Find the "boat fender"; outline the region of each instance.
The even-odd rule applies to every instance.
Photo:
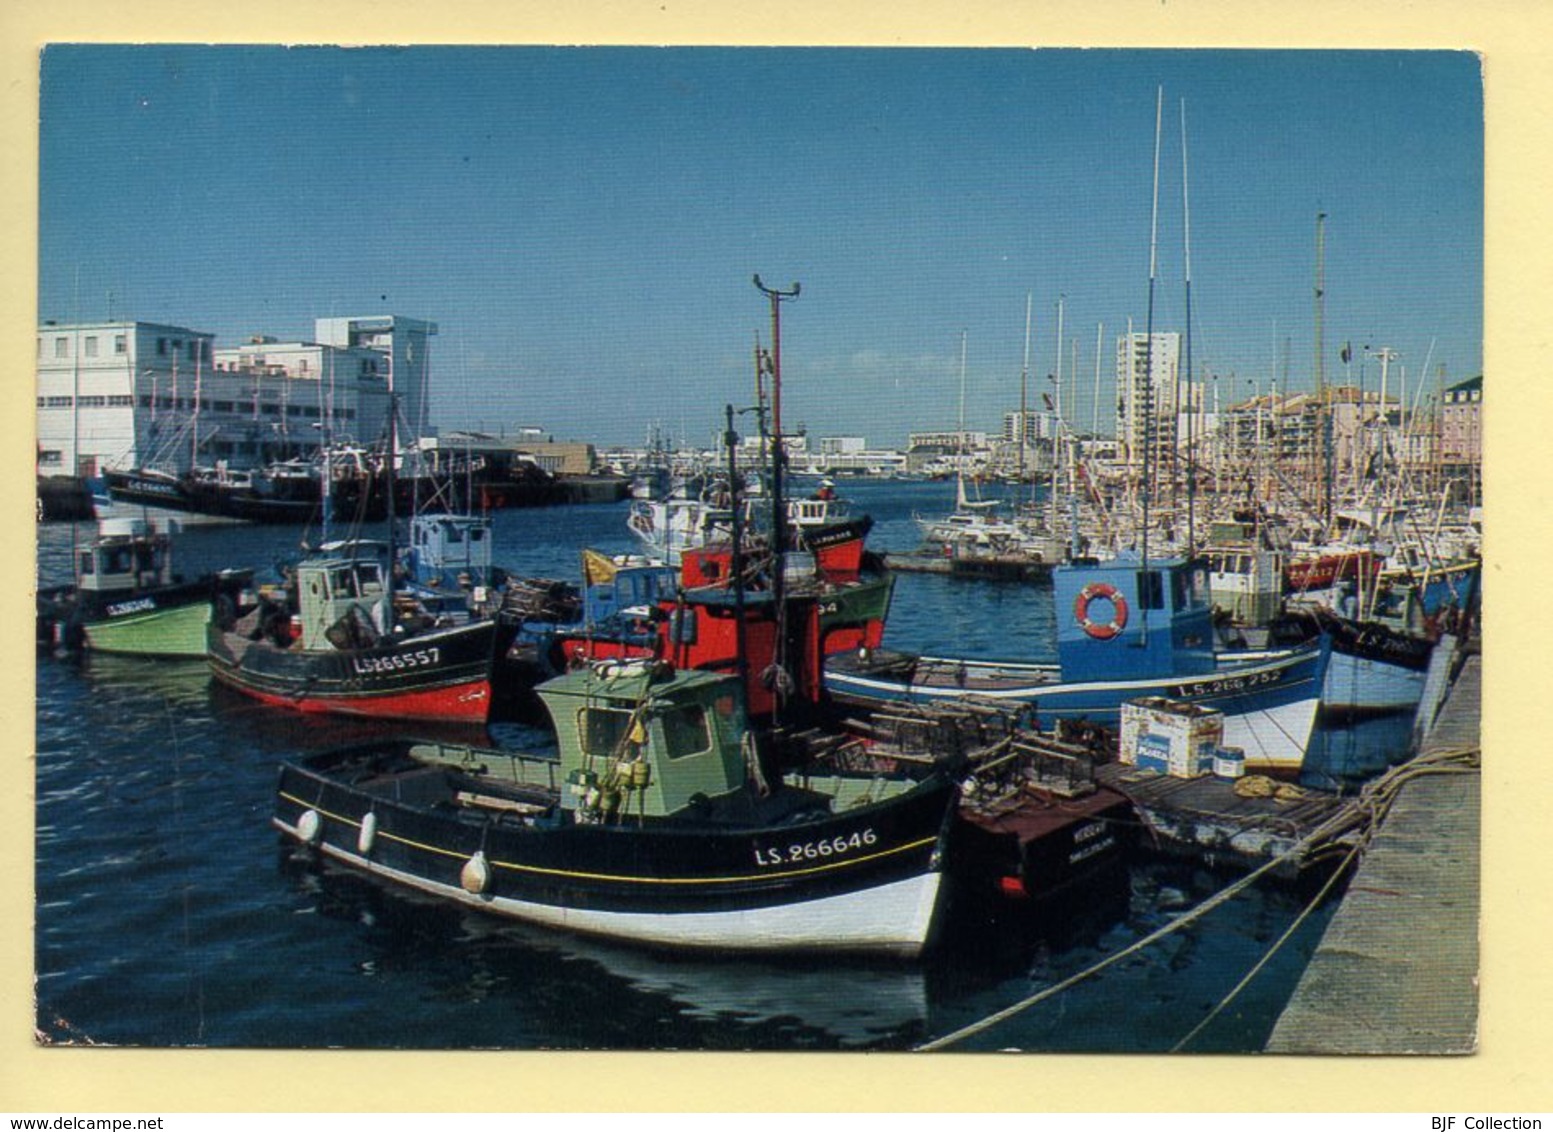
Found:
[[[362,820],[357,840],[357,846],[359,854],[364,857],[369,856],[373,847],[377,830],[377,819],[374,812],[368,812]]]
[[[1115,638],[1128,622],[1128,607],[1125,598],[1111,585],[1099,581],[1085,586],[1079,593],[1074,603],[1074,618],[1086,634],[1095,640],[1109,640]],[[1114,609],[1110,622],[1094,622],[1088,617],[1090,603],[1097,598],[1109,601]]]
[[[488,890],[490,882],[490,868],[483,850],[479,850],[463,866],[460,876],[461,888],[473,895],[482,895]]]
[[[314,845],[318,843],[322,830],[322,820],[320,814],[315,809],[308,809],[301,814],[296,825],[296,831],[298,838],[308,845]]]

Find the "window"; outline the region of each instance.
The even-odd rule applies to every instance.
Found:
[[[42,450],[39,455],[39,463],[43,466],[58,466],[62,465],[62,452],[59,450]]]
[[[65,337],[56,337],[54,341],[54,356],[57,358],[63,358],[68,356],[68,339]]]
[[[127,339],[125,334],[117,334],[114,338],[114,351],[116,355],[125,355],[127,352]]]
[[[1164,609],[1164,599],[1162,579],[1159,571],[1140,571],[1137,575],[1139,606],[1144,609]]]
[[[94,358],[98,356],[98,338],[95,336],[89,336],[84,339],[85,356]]]
[[[139,399],[139,405],[144,408],[148,408],[152,407],[152,399],[150,395],[141,395]]]
[[[584,756],[603,758],[611,756],[622,746],[634,713],[620,709],[592,707],[580,709],[579,714],[579,732]]]
[[[56,395],[47,397],[47,407],[52,408],[68,408],[72,406],[73,402],[72,397],[67,395],[63,396]]]
[[[213,410],[219,412],[229,412],[234,411],[234,402],[226,400],[217,400],[213,402]]]
[[[107,397],[100,395],[83,395],[78,400],[79,407],[105,407],[107,403]]]
[[[37,407],[44,407],[46,403],[46,398],[42,396],[37,396]]]
[[[689,705],[667,712],[659,716],[669,759],[676,759],[704,753],[712,748],[712,740],[704,709],[699,705]]]
[[[167,348],[168,340],[164,337],[159,337],[156,341],[156,353],[161,356],[167,355]]]
[[[135,398],[131,395],[110,395],[107,403],[111,406],[133,406],[135,402]]]
[[[293,417],[297,417],[301,416],[303,407],[299,405],[291,405],[286,407],[286,415]]]

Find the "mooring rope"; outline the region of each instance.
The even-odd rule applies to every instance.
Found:
[[[1332,829],[1340,829],[1350,816],[1342,812],[1323,822],[1293,846],[1211,896],[1185,914],[1090,967],[967,1026],[913,1048],[923,1052],[942,1050],[982,1033],[1110,967],[1192,923],[1236,896],[1269,872],[1323,840]],[[1465,746],[1419,756],[1366,785],[1354,803],[1369,816],[1366,828],[1323,888],[1291,926],[1226,997],[1174,1049],[1183,1047],[1251,981],[1273,954],[1313,910],[1368,843],[1401,786],[1410,779],[1430,774],[1475,772],[1481,751]]]

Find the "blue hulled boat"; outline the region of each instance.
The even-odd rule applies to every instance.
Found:
[[[1059,719],[1084,719],[1115,727],[1123,702],[1142,697],[1163,697],[1213,708],[1224,713],[1224,744],[1244,750],[1248,769],[1296,772],[1301,769],[1316,719],[1332,644],[1325,634],[1309,645],[1256,661],[1226,666],[1216,654],[1206,569],[1201,560],[1173,559],[1148,562],[1127,555],[1105,563],[1075,564],[1054,569],[1058,659],[1057,665],[925,657],[883,651],[834,657],[826,664],[826,685],[835,698],[871,708],[890,701],[928,703],[978,699],[1028,704],[1041,727]]]

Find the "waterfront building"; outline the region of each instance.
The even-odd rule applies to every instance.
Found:
[[[317,320],[315,342],[282,342],[260,335],[239,346],[216,349],[214,334],[177,325],[130,320],[40,325],[36,340],[38,468],[41,475],[95,475],[104,470],[154,466],[179,474],[195,463],[250,467],[315,451],[325,438],[372,444],[385,432],[390,389],[402,391],[401,422],[409,426],[424,413],[428,352],[424,340],[437,331],[434,324],[395,316]]]
[[[1482,405],[1483,379],[1480,375],[1451,386],[1443,391],[1440,409],[1439,458],[1442,467],[1447,473],[1460,475],[1472,485],[1472,500],[1477,501],[1481,483],[1482,463]]]
[[[95,475],[107,467],[130,467],[147,462],[164,449],[179,448],[174,457],[187,466],[187,446],[179,443],[193,407],[204,394],[201,381],[212,372],[212,334],[176,325],[125,320],[60,324],[49,320],[38,327],[36,365],[38,471],[44,475]]]
[[[375,351],[386,358],[387,368],[385,375],[389,392],[397,396],[407,436],[430,435],[429,404],[430,339],[438,333],[437,323],[391,314],[370,316],[333,317],[315,320],[315,339],[320,344],[343,349],[357,348]]]

